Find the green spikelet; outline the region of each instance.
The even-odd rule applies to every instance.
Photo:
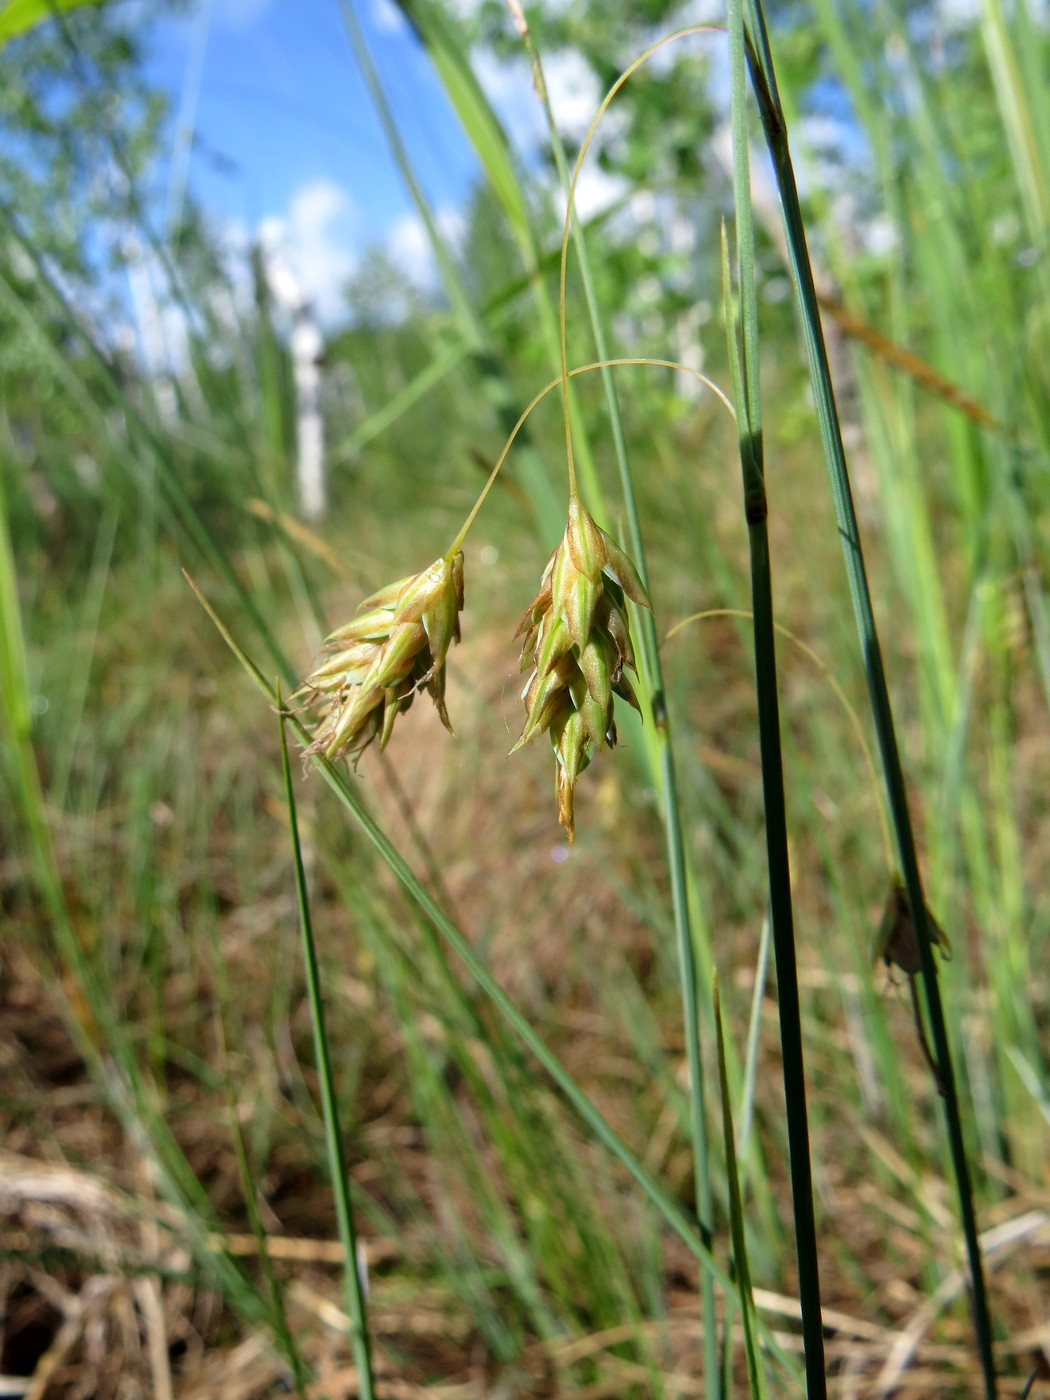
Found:
[[[442,557],[424,571],[386,586],[360,603],[357,616],[327,637],[321,659],[297,694],[319,711],[320,721],[306,755],[321,754],[329,760],[349,755],[355,762],[377,736],[382,748],[387,744],[397,715],[410,707],[417,691],[424,687],[430,695],[446,728],[452,731],[444,701],[446,655],[451,644],[460,640],[459,616],[464,602],[463,555],[460,551],[451,558]]]
[[[531,672],[522,693],[526,711],[524,727],[514,752],[544,731],[549,732],[556,757],[556,791],[560,823],[565,826],[570,844],[574,839],[574,792],[576,781],[598,749],[617,743],[613,707],[616,694],[636,708],[640,708],[624,670],[635,666],[624,595],[640,606],[650,606],[633,564],[595,522],[575,495],[570,502],[566,533],[546,564],[538,593],[525,612],[515,636],[522,638],[522,670]]]

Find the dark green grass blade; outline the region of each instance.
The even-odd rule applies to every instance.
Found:
[[[996,1384],[991,1325],[958,1092],[941,999],[905,783],[836,406],[782,106],[779,98],[761,0],[747,0],[750,72],[778,184],[788,246],[789,261],[848,578],[898,850],[921,959],[927,1011],[940,1076],[950,1148],[971,1275],[973,1317],[987,1400],[995,1400]]]
[[[741,0],[729,0],[735,217],[743,333],[741,366],[731,315],[727,315],[728,349],[736,399],[745,514],[750,552],[756,686],[772,929],[783,1064],[791,1182],[808,1393],[811,1400],[821,1400],[827,1393],[819,1270],[789,855],[780,725],[767,506],[759,390],[758,327],[754,235],[750,184],[743,18]],[[724,275],[728,272],[728,253],[723,247]],[[726,276],[727,308],[733,304]]]
[[[281,711],[280,728],[282,760],[295,870],[296,889],[303,946],[304,967],[313,1028],[316,1059],[328,1156],[330,1178],[334,1195],[340,1240],[343,1247],[344,1292],[351,1324],[349,1340],[357,1371],[358,1392],[362,1400],[375,1400],[365,1292],[359,1272],[357,1246],[349,1181],[345,1162],[325,1019],[324,1004],[312,924],[306,878],[299,838],[296,804],[289,760],[285,715]],[[279,689],[275,695],[279,712],[281,708]]]

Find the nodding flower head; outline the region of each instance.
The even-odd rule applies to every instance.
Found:
[[[525,613],[516,635],[522,637],[521,669],[531,671],[522,695],[526,711],[525,725],[514,751],[545,731],[549,733],[556,756],[556,791],[560,822],[566,829],[570,844],[574,838],[574,790],[577,779],[598,749],[617,744],[612,698],[617,694],[638,710],[639,706],[624,669],[636,669],[624,597],[643,607],[650,606],[635,566],[591,517],[577,497],[572,496],[565,535],[546,564],[539,591]]]
[[[464,600],[462,551],[449,558],[443,557],[422,572],[393,583],[362,601],[356,617],[327,637],[317,667],[306,679],[297,695],[306,697],[306,707],[316,706],[322,717],[306,755],[319,754],[330,760],[349,755],[355,762],[377,736],[382,749],[387,744],[397,715],[409,708],[419,688],[427,689],[446,728],[452,731],[445,705],[445,661],[450,644],[460,640],[459,616]]]

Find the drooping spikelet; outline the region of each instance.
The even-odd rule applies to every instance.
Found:
[[[556,757],[556,789],[560,823],[565,826],[570,844],[574,838],[574,790],[577,779],[599,748],[615,746],[617,738],[613,709],[614,694],[640,708],[624,670],[635,666],[624,597],[641,606],[650,606],[634,565],[594,521],[576,496],[572,495],[565,534],[546,564],[539,592],[528,607],[515,636],[522,636],[522,671],[532,668],[522,695],[526,710],[525,726],[513,752],[546,730],[550,735]]]
[[[459,551],[451,559],[443,557],[419,574],[398,581],[374,593],[360,604],[357,617],[327,637],[321,661],[297,693],[321,711],[321,720],[306,754],[322,754],[329,759],[350,755],[355,761],[377,736],[382,749],[388,742],[396,716],[409,708],[418,689],[426,687],[446,728],[452,731],[445,705],[445,661],[450,644],[460,640],[459,614],[464,603],[463,554]]]

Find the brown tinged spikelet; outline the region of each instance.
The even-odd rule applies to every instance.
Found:
[[[377,736],[381,749],[387,745],[396,716],[410,707],[418,689],[426,687],[446,728],[452,731],[445,705],[445,662],[450,643],[460,641],[459,615],[464,603],[463,556],[462,552],[439,559],[423,572],[400,580],[369,596],[359,606],[357,616],[327,637],[321,659],[298,693],[308,707],[317,705],[322,717],[306,755],[320,754],[329,760],[351,755],[354,763]]]
[[[922,970],[921,956],[906,888],[899,875],[894,875],[875,940],[873,953],[875,962],[882,960],[888,968],[898,967],[909,977],[916,977]],[[948,955],[950,948],[948,939],[927,904],[925,910],[927,927],[932,945]]]
[[[875,961],[881,959],[889,970],[899,967],[907,976],[915,1028],[919,1044],[940,1095],[946,1097],[945,1080],[927,1039],[917,987],[917,979],[922,971],[921,952],[906,888],[899,874],[894,873],[891,888],[876,937],[874,951]],[[946,935],[927,905],[925,911],[927,928],[931,944],[945,956],[950,956],[950,943]]]
[[[612,697],[617,695],[639,710],[632,686],[623,671],[635,668],[624,596],[643,608],[650,605],[634,565],[592,518],[576,495],[572,494],[564,537],[547,562],[539,591],[525,613],[516,635],[523,637],[521,667],[532,672],[521,695],[527,712],[523,731],[512,753],[544,731],[549,733],[556,756],[556,790],[560,822],[566,829],[570,844],[574,839],[574,790],[577,779],[598,749],[617,744]]]

